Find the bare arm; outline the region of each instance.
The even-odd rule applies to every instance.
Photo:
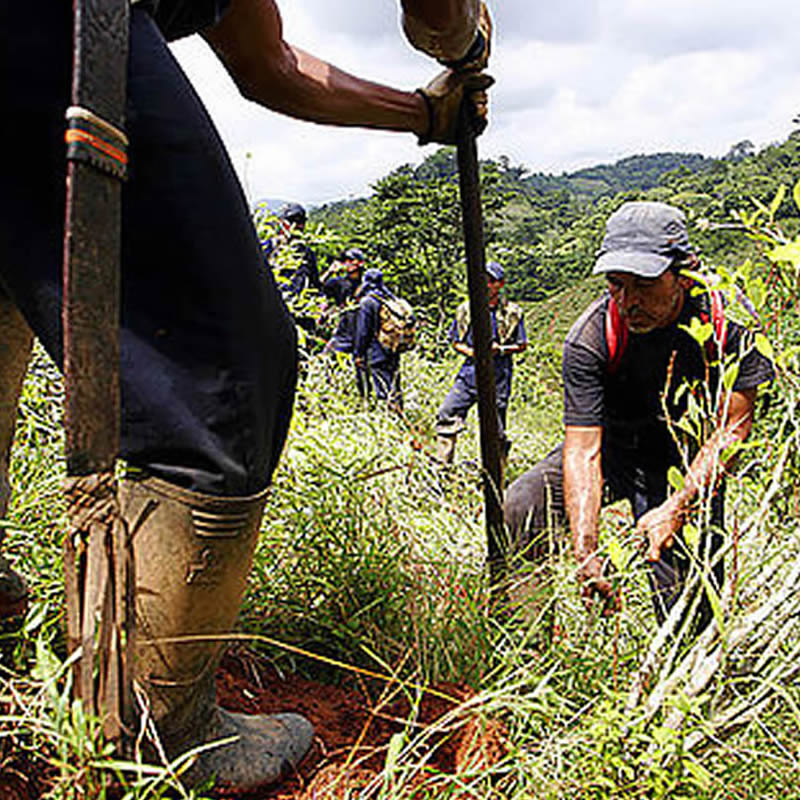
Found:
[[[474,357],[474,351],[472,347],[461,341],[454,341],[452,344],[454,350],[458,353],[468,358]]]
[[[244,96],[270,109],[296,118],[320,123],[413,132],[419,136],[428,129],[428,117],[424,101],[418,94],[391,88],[353,76],[284,41],[280,14],[274,0],[233,0],[229,11],[218,24],[203,34],[231,75]]]
[[[500,344],[496,342],[492,342],[492,351],[497,354],[510,355],[518,354],[524,351],[527,347],[527,342],[520,342],[505,344]]]
[[[591,605],[594,595],[598,595],[607,603],[613,600],[613,589],[609,581],[603,577],[603,562],[596,553],[598,542],[598,523],[601,506],[603,480],[601,456],[602,428],[598,426],[587,427],[567,426],[564,443],[563,462],[565,506],[572,537],[575,556],[580,565],[581,593],[587,604]]]
[[[685,477],[683,487],[659,506],[649,511],[640,518],[636,528],[648,541],[648,560],[657,562],[663,548],[672,546],[675,534],[679,531],[692,504],[700,492],[717,481],[731,465],[733,458],[730,454],[727,459],[721,461],[724,452],[733,445],[746,439],[752,427],[756,389],[731,392],[730,401],[718,423],[717,427],[695,456]]]

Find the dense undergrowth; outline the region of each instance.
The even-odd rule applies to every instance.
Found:
[[[424,689],[448,681],[472,686],[475,694],[439,725],[459,726],[471,719],[502,726],[502,756],[454,776],[424,777],[424,746],[435,732],[415,725],[412,712],[404,735],[392,741],[382,779],[353,798],[788,798],[800,796],[800,690],[800,601],[799,458],[800,334],[797,313],[800,242],[780,232],[766,207],[736,224],[761,256],[729,274],[757,303],[779,373],[729,487],[725,554],[727,582],[715,601],[715,627],[692,641],[675,618],[658,629],[650,603],[646,571],[624,505],[605,510],[600,535],[622,597],[622,612],[610,619],[584,609],[577,596],[573,561],[565,547],[555,553],[545,575],[518,564],[507,592],[488,593],[475,418],[459,440],[455,465],[443,469],[432,460],[433,416],[459,365],[454,358],[433,358],[425,345],[403,357],[404,412],[400,414],[358,400],[350,362],[331,354],[304,360],[293,423],[268,506],[240,625],[280,670],[294,670],[333,683],[352,673],[369,674],[416,700]],[[63,523],[59,381],[53,367],[39,351],[24,390],[12,465],[15,498],[7,526],[7,553],[30,579],[34,600],[22,627],[3,631],[0,694],[0,751],[5,759],[18,747],[53,770],[52,798],[101,797],[101,772],[115,767],[95,725],[70,703],[64,643],[60,540]],[[563,333],[598,285],[589,283],[526,310],[531,347],[517,362],[509,428],[512,443],[507,478],[514,479],[560,441],[559,349]],[[138,782],[121,778],[126,798],[162,797],[161,775]],[[698,581],[710,565],[698,563]]]

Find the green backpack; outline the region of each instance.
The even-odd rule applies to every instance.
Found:
[[[403,353],[413,348],[416,342],[417,318],[410,304],[405,300],[395,296],[390,297],[380,297],[379,328],[377,334],[378,341],[385,350],[396,353]]]

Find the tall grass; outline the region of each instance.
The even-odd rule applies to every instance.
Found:
[[[625,505],[604,511],[600,541],[613,563],[624,607],[613,619],[585,611],[576,592],[575,565],[567,547],[555,548],[546,572],[528,576],[522,564],[513,579],[521,585],[534,576],[540,584],[533,603],[512,589],[510,600],[487,591],[476,419],[470,416],[452,467],[442,468],[431,459],[434,415],[459,366],[456,357],[431,358],[427,345],[403,357],[404,413],[360,400],[349,360],[329,354],[304,361],[292,427],[267,510],[240,624],[278,666],[333,682],[357,669],[380,675],[410,700],[409,725],[387,746],[384,772],[351,793],[352,798],[785,798],[798,797],[800,560],[798,520],[800,367],[798,363],[797,264],[772,256],[782,279],[771,284],[762,314],[778,314],[769,334],[780,371],[770,405],[760,416],[735,481],[729,481],[725,556],[728,580],[716,603],[717,625],[695,640],[679,635],[677,616],[659,629],[652,610],[646,571]],[[104,769],[115,770],[94,727],[64,701],[68,691],[61,632],[61,444],[58,379],[40,352],[26,384],[12,468],[15,497],[8,525],[10,555],[29,577],[35,600],[22,628],[3,638],[0,739],[48,758],[62,777],[54,796],[74,797]],[[584,303],[528,309],[531,349],[518,360],[508,428],[512,446],[507,473],[512,480],[561,440],[558,325],[563,329]],[[503,747],[463,762],[457,775],[432,775],[428,761],[437,741],[472,727]],[[464,700],[431,726],[413,723],[421,693],[444,682],[472,687]],[[122,781],[131,796],[158,797],[165,789]],[[750,219],[750,236],[764,235],[766,251],[777,243]]]

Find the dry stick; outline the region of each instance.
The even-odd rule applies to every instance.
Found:
[[[782,686],[787,685],[800,671],[797,659],[800,654],[800,645],[796,645],[784,660],[792,665],[787,670],[781,671],[780,665],[774,669],[766,676],[761,679],[761,685],[751,691],[747,698],[726,712],[717,715],[708,720],[706,728],[695,731],[687,737],[684,745],[687,750],[696,747],[703,741],[713,735],[718,736],[748,722],[772,701]],[[687,696],[693,697],[701,691],[713,674],[715,670],[700,663],[703,668],[696,671],[695,682],[687,692]],[[674,707],[663,722],[665,726],[677,730],[682,724],[686,713]]]
[[[730,650],[736,647],[755,630],[759,630],[762,623],[769,619],[776,609],[790,598],[800,585],[800,567],[797,563],[786,580],[782,591],[773,595],[769,602],[747,616],[736,626],[728,632],[726,648],[719,645],[710,656],[709,649],[716,636],[716,629],[713,624],[706,629],[678,667],[670,672],[668,664],[662,671],[662,678],[650,693],[645,708],[645,717],[650,719],[662,705],[667,695],[683,681],[692,679],[698,671],[713,665],[713,669],[707,680],[721,664],[724,649]],[[626,706],[630,712],[639,702],[643,689],[644,677],[651,673],[656,654],[662,643],[654,641],[642,666],[636,676]],[[656,637],[659,640],[670,622],[669,618]]]
[[[775,592],[766,603],[742,619],[740,623],[730,629],[725,643],[719,642],[713,650],[708,652],[714,635],[713,625],[708,628],[684,659],[679,668],[653,690],[646,705],[644,719],[650,719],[662,705],[666,696],[675,691],[681,682],[686,679],[681,691],[686,697],[694,697],[701,693],[721,666],[724,653],[732,650],[744,642],[747,636],[772,617],[776,610],[784,606],[791,597],[800,590],[800,560],[797,559],[780,592]],[[675,708],[664,723],[677,729],[683,719],[685,713]]]
[[[684,745],[686,751],[692,750],[712,735],[719,736],[740,727],[756,718],[774,699],[779,689],[793,681],[800,672],[800,662],[796,664],[776,678],[765,679],[759,689],[752,695],[725,713],[712,718],[709,723],[712,729],[711,733],[701,730],[695,731],[685,738]],[[797,647],[792,653],[796,660],[799,655]]]

